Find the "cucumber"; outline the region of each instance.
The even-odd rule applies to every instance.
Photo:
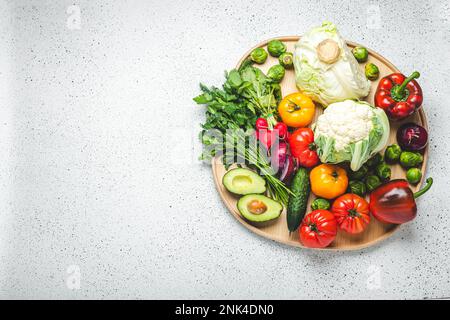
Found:
[[[289,231],[292,232],[296,230],[299,226],[306,212],[308,199],[310,192],[310,184],[308,171],[304,168],[299,168],[291,184],[290,188],[292,193],[289,197],[288,205],[287,210],[287,222]]]

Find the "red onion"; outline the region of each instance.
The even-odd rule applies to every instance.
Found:
[[[280,175],[279,179],[287,184],[289,184],[290,181],[293,175],[293,174],[298,168],[297,162],[295,160],[290,154],[289,156],[288,154],[286,163]]]
[[[298,169],[297,163],[291,155],[289,151],[289,147],[287,143],[283,141],[279,141],[277,149],[274,144],[270,149],[272,153],[270,158],[272,159],[271,165],[274,170],[277,171],[280,180],[286,183],[289,183],[290,179],[293,175],[293,173]],[[275,162],[278,160],[278,163]]]
[[[288,144],[282,141],[279,141],[278,145],[275,144],[271,146],[272,147],[268,150],[271,152],[270,159],[271,157],[271,165],[273,169],[278,172],[282,171],[286,163],[287,158],[288,154]]]
[[[417,151],[425,148],[428,142],[428,134],[425,128],[421,126],[414,123],[406,123],[399,128],[397,132],[397,141],[400,146],[403,150],[413,151]]]

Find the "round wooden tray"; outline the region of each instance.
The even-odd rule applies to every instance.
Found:
[[[222,199],[226,206],[237,220],[250,230],[263,237],[296,247],[304,247],[299,241],[298,232],[294,232],[289,235],[286,219],[286,213],[284,209],[282,214],[278,219],[263,226],[255,226],[241,216],[236,205],[239,197],[228,192],[222,185],[222,178],[226,171],[219,158],[214,158],[212,165],[213,175],[217,189]],[[381,223],[372,216],[371,221],[368,227],[362,234],[356,235],[350,235],[338,230],[338,234],[334,242],[329,247],[319,250],[355,250],[371,246],[382,240],[386,239],[398,229],[400,225],[386,224]],[[428,124],[423,108],[407,119],[401,122],[395,123],[391,121],[391,132],[388,144],[396,143],[396,132],[398,127],[405,122],[414,122],[420,124],[428,130]],[[369,57],[368,62],[373,62],[379,67],[380,73],[380,78],[394,72],[400,72],[395,66],[382,56],[369,49]],[[283,97],[298,90],[295,84],[294,70],[286,70],[286,74],[281,84]],[[276,37],[287,45],[288,52],[293,52],[294,44],[299,40],[300,36]],[[391,166],[393,179],[405,177],[405,170],[398,165]],[[428,146],[424,152],[424,161],[422,167],[423,177],[419,184],[411,187],[414,191],[419,189],[425,177],[425,172],[428,156]],[[258,65],[265,73],[273,65],[278,63],[278,59],[270,56],[263,65]],[[248,57],[252,50],[258,47],[265,47],[272,38],[259,44],[248,51],[239,62],[237,68]],[[378,82],[373,80],[369,95],[365,100],[373,105],[373,98]],[[314,122],[322,112],[322,108],[317,106]],[[311,192],[308,204],[308,208],[309,212],[311,202],[316,198]],[[358,44],[351,42],[346,42],[350,48],[358,46]],[[361,63],[359,68],[363,69],[365,64]]]

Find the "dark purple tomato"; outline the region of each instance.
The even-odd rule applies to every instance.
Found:
[[[427,145],[428,141],[428,134],[425,128],[421,126],[414,123],[406,123],[399,128],[397,132],[397,141],[400,146],[403,150],[414,151],[422,150]]]

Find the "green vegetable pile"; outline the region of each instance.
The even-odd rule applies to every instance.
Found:
[[[202,127],[204,131],[211,129],[217,129],[224,133],[228,129],[236,129],[240,128],[253,129],[257,116],[253,109],[248,108],[246,103],[238,96],[225,89],[224,90],[213,87],[209,88],[202,84],[199,86],[204,93],[194,98],[194,101],[198,103],[207,105],[206,116],[206,120]],[[208,145],[209,141],[207,136],[203,136],[203,143]]]
[[[224,75],[226,80],[221,89],[214,87],[209,88],[201,83],[200,88],[203,93],[193,99],[199,104],[206,105],[206,121],[201,126],[200,139],[205,147],[199,159],[208,160],[215,156],[223,155],[222,160],[227,169],[234,163],[242,163],[254,167],[267,182],[268,192],[274,199],[287,204],[290,191],[283,182],[276,178],[267,155],[263,154],[257,144],[254,134],[255,120],[260,117],[275,121],[277,106],[282,97],[279,76],[272,76],[277,79],[272,79],[265,75],[260,69],[253,66],[255,55],[244,62],[239,69],[234,69]]]
[[[399,145],[394,144],[387,147],[385,154],[386,161],[390,163],[399,163],[403,168],[407,170],[406,174],[406,178],[409,183],[414,185],[419,183],[422,177],[422,171],[418,168],[423,162],[423,155],[419,152],[403,151]]]
[[[386,148],[384,154],[384,158],[379,152],[370,159],[358,170],[349,172],[350,182],[349,180],[348,192],[363,196],[367,193],[372,191],[382,184],[390,180],[391,176],[391,169],[389,164],[399,163],[403,168],[407,170],[406,174],[406,178],[409,183],[414,185],[420,182],[422,175],[421,170],[416,167],[423,163],[423,155],[418,152],[402,151],[401,147],[395,143]]]
[[[209,88],[201,83],[200,88],[203,93],[193,99],[199,104],[206,105],[206,119],[205,123],[201,125],[203,130],[200,135],[202,143],[209,148],[202,153],[201,159],[209,160],[217,154],[213,147],[220,143],[216,133],[211,130],[218,130],[223,134],[229,129],[234,130],[239,129],[250,130],[254,129],[255,124],[257,117],[273,118],[276,113],[276,107],[282,96],[280,85],[268,77],[259,69],[252,66],[251,60],[246,60],[238,70],[234,69],[225,74],[226,79],[222,89],[214,87]]]
[[[385,161],[380,153],[377,153],[364,164],[359,170],[355,171],[350,171],[349,174],[351,180],[349,181],[348,192],[356,194],[362,197],[364,197],[367,193],[372,191],[382,184],[390,180],[391,176],[391,169]]]

